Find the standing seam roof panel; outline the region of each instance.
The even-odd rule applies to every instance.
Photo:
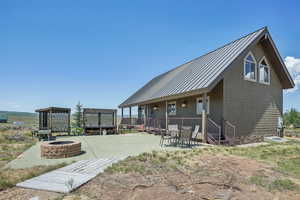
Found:
[[[120,105],[121,106],[135,104],[159,98],[191,91],[208,87],[236,58],[239,54],[251,44],[259,35],[267,29],[262,27],[262,29],[247,35],[224,46],[186,63],[176,68],[154,78]]]

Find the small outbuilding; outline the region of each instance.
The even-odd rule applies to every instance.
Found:
[[[87,134],[101,134],[112,133],[116,133],[117,127],[117,110],[115,109],[104,109],[88,108],[84,108],[83,111],[83,122],[84,132]]]
[[[70,134],[70,119],[71,109],[69,108],[51,107],[47,107],[49,108],[38,109],[34,112],[39,112],[39,130],[49,130],[52,132],[50,133],[57,132],[66,132]]]
[[[0,114],[0,123],[7,123],[8,122],[8,118],[6,114]]]

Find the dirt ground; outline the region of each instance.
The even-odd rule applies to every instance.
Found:
[[[141,162],[144,168],[137,171],[121,172],[119,173],[108,171],[100,175],[71,194],[63,196],[62,194],[41,191],[37,191],[18,188],[14,188],[0,192],[0,199],[22,200],[29,199],[35,196],[39,196],[39,200],[50,199],[79,200],[93,199],[114,200],[119,200],[168,199],[176,200],[177,199],[198,199],[207,200],[211,199],[234,200],[240,199],[243,200],[299,200],[300,196],[299,191],[284,190],[286,191],[275,190],[271,191],[266,188],[250,182],[249,179],[254,176],[262,176],[271,179],[277,178],[283,175],[274,169],[274,166],[247,158],[217,154],[215,155],[202,155],[196,156],[189,160],[189,163],[185,163],[183,168],[162,165],[158,164],[154,167],[152,162],[135,160],[129,161],[128,165],[136,166],[136,162]]]

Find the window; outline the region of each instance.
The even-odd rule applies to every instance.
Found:
[[[262,83],[266,84],[270,84],[270,68],[265,57],[263,57],[259,63],[259,82]]]
[[[176,102],[175,101],[173,102],[169,102],[168,105],[168,114],[171,115],[176,115]]]
[[[198,115],[202,114],[203,108],[203,98],[201,97],[199,98],[197,98],[196,103],[196,111],[197,115]],[[207,112],[209,115],[210,107],[210,99],[208,95],[207,97]]]
[[[255,81],[256,81],[256,62],[254,57],[252,53],[250,51],[246,57],[245,56],[244,63],[244,77],[246,80]]]

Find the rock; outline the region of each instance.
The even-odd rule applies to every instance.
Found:
[[[230,190],[226,191],[225,191],[216,195],[215,197],[216,199],[225,200],[231,200],[232,198],[232,191]]]

